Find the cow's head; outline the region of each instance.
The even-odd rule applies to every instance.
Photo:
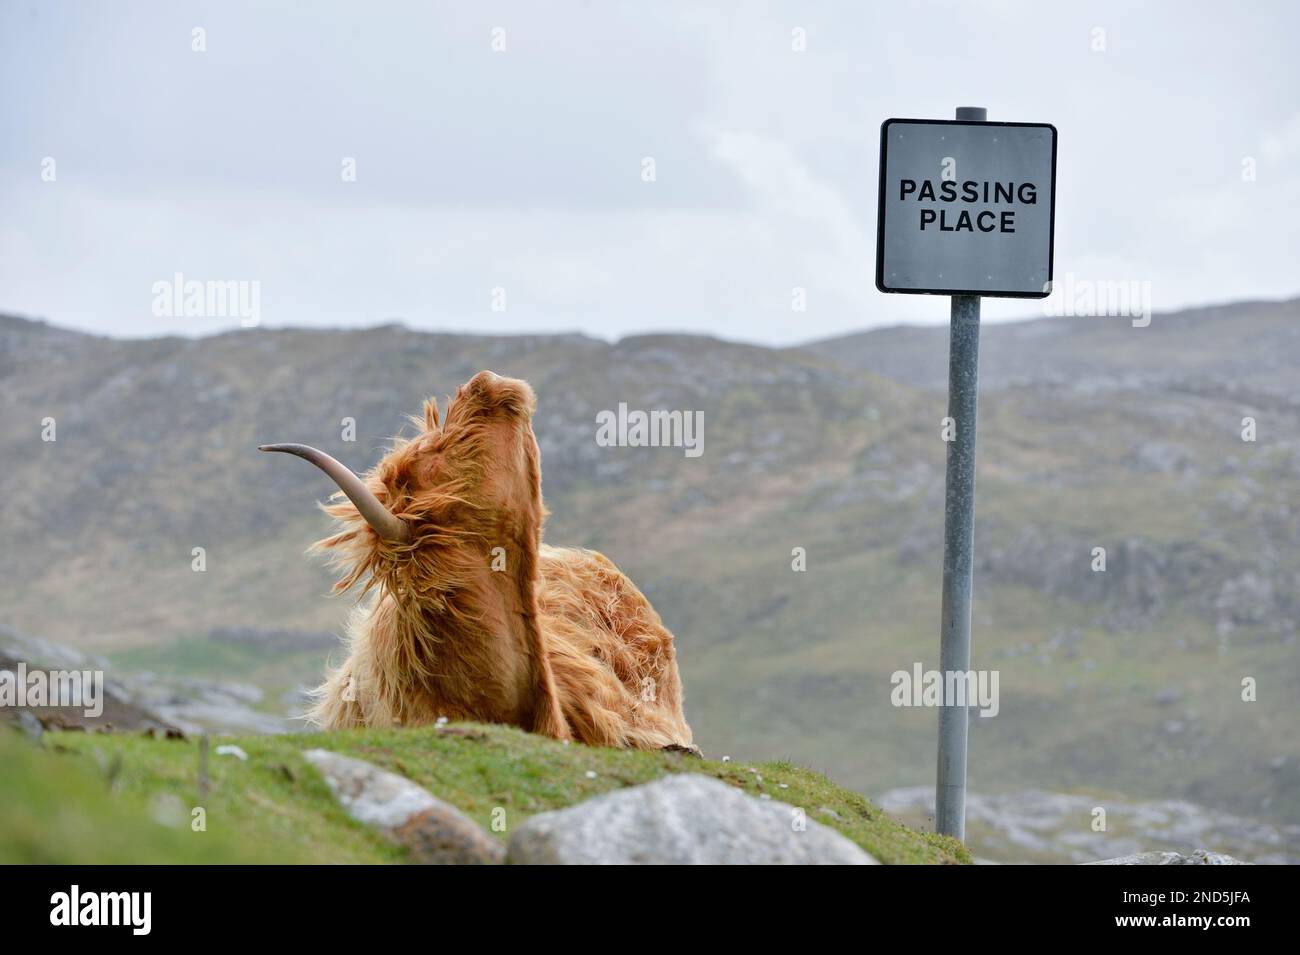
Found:
[[[344,572],[335,589],[344,590],[363,580],[367,590],[377,585],[394,597],[403,615],[426,610],[457,615],[477,615],[491,626],[497,616],[531,610],[531,593],[544,514],[541,498],[539,452],[531,426],[536,397],[527,382],[482,371],[458,389],[441,419],[436,401],[426,401],[423,416],[410,418],[418,432],[411,438],[400,438],[376,465],[361,478],[324,452],[302,445],[264,445],[261,450],[293,453],[318,466],[341,490],[325,508],[341,525],[338,533],[317,543]]]

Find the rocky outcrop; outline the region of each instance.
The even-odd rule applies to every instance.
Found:
[[[1201,857],[1249,860],[1249,864],[1300,864],[1300,824],[1279,825],[1206,807],[1184,800],[1131,800],[1043,790],[1022,790],[999,793],[968,792],[966,801],[967,843],[976,856],[1001,863],[1078,864],[1162,856],[1189,859]],[[934,786],[896,788],[879,795],[874,801],[886,812],[920,829],[931,828],[934,810]],[[1105,810],[1104,829],[1095,829],[1099,809]],[[1282,769],[1286,764],[1283,758],[1273,764]],[[1161,697],[1175,703],[1176,694]]]
[[[69,647],[24,634],[0,624],[0,669],[15,669],[19,662],[26,662],[28,669],[91,670],[104,672],[104,711],[99,717],[85,717],[82,709],[46,707],[31,711],[47,729],[150,730],[159,732],[197,734],[205,731],[239,733],[278,733],[300,731],[304,722],[287,714],[282,717],[259,708],[264,696],[258,687],[245,683],[163,675],[141,671],[125,672],[100,658]],[[0,708],[0,721],[15,712]]]
[[[514,832],[509,843],[507,863],[519,864],[878,864],[874,858],[836,831],[807,819],[801,810],[783,803],[758,799],[717,780],[697,774],[683,774],[602,795],[572,807],[531,817]]]
[[[1186,855],[1170,851],[1150,851],[1084,864],[1091,865],[1252,865],[1227,855],[1200,849]]]
[[[379,830],[392,840],[409,849],[411,861],[424,864],[490,864],[502,862],[505,849],[476,823],[458,809],[432,796],[428,791],[409,780],[364,761],[321,749],[305,751],[304,756],[319,770],[338,800],[354,819]]]
[[[168,734],[179,734],[181,730],[160,715],[125,698],[118,687],[107,685],[103,689],[102,711],[96,716],[86,716],[84,706],[0,706],[0,723],[12,723],[34,738],[39,738],[42,730],[95,730],[150,731]],[[0,648],[0,671],[19,672],[20,664],[26,664],[29,671],[41,668],[27,660],[13,657]]]
[[[318,769],[338,800],[353,818],[409,849],[412,861],[429,864],[711,864],[878,864],[877,860],[836,831],[807,818],[803,810],[778,802],[756,798],[711,777],[685,773],[602,795],[570,807],[532,816],[514,831],[507,850],[470,818],[409,780],[364,761],[317,748],[303,754]]]

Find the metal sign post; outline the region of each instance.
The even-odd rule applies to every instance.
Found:
[[[955,433],[947,446],[940,663],[941,674],[970,670],[971,595],[973,579],[973,516],[974,506],[980,301],[979,295],[952,295],[950,309],[949,384],[948,416],[955,424]],[[968,737],[968,703],[945,700],[939,711],[938,753],[935,820],[936,832],[964,840],[965,806]],[[986,121],[985,108],[960,107],[956,111],[957,120]]]
[[[964,840],[969,700],[963,692],[950,699],[947,688],[963,685],[970,670],[970,653],[980,296],[1040,298],[1050,294],[1053,264],[1056,129],[1049,124],[987,122],[985,108],[960,107],[953,121],[889,119],[882,124],[876,283],[880,291],[951,296],[948,415],[953,433],[947,444],[940,664],[945,690],[939,714],[935,831]]]

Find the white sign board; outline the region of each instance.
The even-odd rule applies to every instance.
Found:
[[[1055,178],[1057,131],[1051,124],[891,119],[882,123],[876,281],[881,292],[1042,298],[1050,294],[1053,260]]]

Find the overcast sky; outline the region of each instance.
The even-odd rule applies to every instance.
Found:
[[[179,272],[189,279],[259,281],[263,325],[369,325],[397,319],[417,328],[498,332],[578,330],[608,338],[649,330],[685,330],[766,343],[790,343],[885,323],[947,321],[946,298],[880,294],[873,285],[879,123],[888,116],[950,118],[955,105],[985,105],[991,119],[1055,123],[1059,130],[1056,278],[1149,281],[1156,309],[1248,298],[1281,298],[1300,292],[1300,72],[1296,48],[1300,19],[1296,3],[699,3],[222,3],[0,1],[0,309],[112,335],[201,334],[238,325],[238,319],[155,316],[152,285]],[[1042,302],[986,299],[987,318],[1041,315]],[[806,288],[807,311],[791,310],[792,288]],[[343,181],[344,157],[355,158],[356,181]],[[644,158],[654,158],[656,181],[643,181]],[[505,311],[493,310],[493,288],[505,289]],[[206,52],[194,51],[194,27],[205,30]],[[1255,181],[1242,178],[1245,159],[1255,160]]]

